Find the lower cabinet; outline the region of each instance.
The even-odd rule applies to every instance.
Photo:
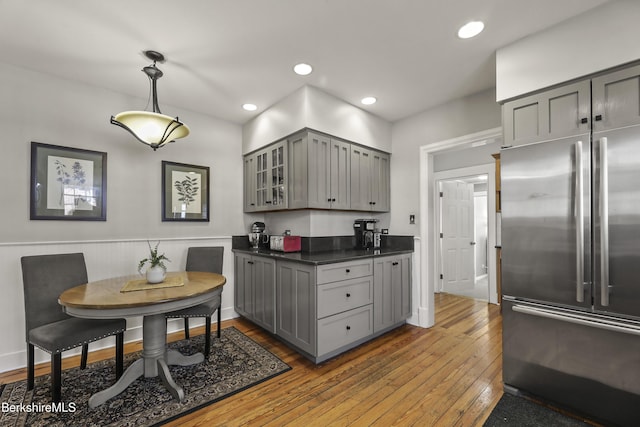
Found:
[[[316,274],[314,265],[283,261],[277,261],[276,284],[277,311],[276,322],[276,335],[307,353],[315,356],[317,347],[316,320]]]
[[[235,257],[236,277],[236,311],[271,332],[317,363],[324,361],[404,323],[411,314],[411,254],[366,258],[358,260],[320,265],[268,258],[237,253]]]
[[[374,275],[374,331],[378,332],[394,326],[398,323],[407,319],[411,314],[411,254],[401,254],[403,255],[374,258]]]
[[[235,262],[235,310],[244,317],[254,322],[270,332],[275,333],[275,306],[276,260],[270,258],[237,253],[234,258]]]

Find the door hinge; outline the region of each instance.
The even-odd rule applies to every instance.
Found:
[[[441,234],[440,232],[440,238],[443,238],[444,237],[442,232]]]
[[[443,192],[441,192],[443,191],[439,192],[439,197],[441,197],[442,199],[443,195]]]
[[[443,274],[440,274],[440,278],[441,280],[445,278],[444,277]]]

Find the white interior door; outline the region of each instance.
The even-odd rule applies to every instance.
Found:
[[[474,185],[460,181],[441,181],[441,219],[442,269],[443,291],[453,293],[473,289],[475,280],[474,201]]]

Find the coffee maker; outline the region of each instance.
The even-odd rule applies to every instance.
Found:
[[[363,249],[380,248],[380,234],[376,229],[375,224],[379,221],[375,219],[356,219],[354,223],[355,245],[356,249]]]
[[[251,226],[251,231],[248,235],[249,241],[253,248],[257,249],[261,247],[268,247],[269,241],[269,236],[265,232],[265,224],[262,222],[254,222]]]

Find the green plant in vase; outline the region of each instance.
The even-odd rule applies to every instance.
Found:
[[[138,267],[138,271],[141,275],[143,267],[148,263],[150,264],[146,271],[147,282],[152,283],[161,283],[165,278],[167,269],[164,263],[164,261],[170,262],[170,259],[167,258],[164,253],[158,255],[158,247],[160,242],[158,241],[152,249],[150,242],[148,240],[149,252],[150,252],[149,257],[140,260]]]

